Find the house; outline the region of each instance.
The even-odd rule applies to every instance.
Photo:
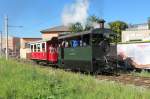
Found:
[[[21,38],[17,37],[8,36],[8,52],[9,56],[16,56],[14,57],[19,56],[20,43],[20,39]],[[5,54],[6,48],[6,39],[4,36],[0,42],[2,48],[0,49],[2,49],[2,53]],[[2,41],[2,42],[1,43],[1,41]]]
[[[27,58],[26,54],[29,52],[30,52],[29,44],[27,43],[38,41],[43,39],[41,38],[21,38],[20,41],[20,58],[25,59]]]
[[[142,23],[144,24],[139,24],[129,25],[129,29],[128,27],[125,31],[122,31],[122,42],[138,41],[150,41],[150,31],[148,23]]]
[[[32,42],[42,40],[42,38],[22,38],[10,36],[8,36],[8,55],[11,57],[16,57],[20,58],[18,57],[26,59],[26,53],[30,51],[28,44],[30,42]],[[2,55],[3,54],[5,54],[6,50],[6,38],[4,37],[0,40],[0,45]]]
[[[66,33],[70,32],[69,27],[65,26],[54,26],[56,27],[49,28],[41,31],[42,35],[42,39],[47,40],[51,39],[53,37],[58,37],[60,33]]]

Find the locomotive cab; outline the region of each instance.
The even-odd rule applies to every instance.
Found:
[[[103,70],[107,68],[109,64],[115,64],[114,62],[114,58],[115,60],[117,55],[116,52],[116,47],[115,43],[111,43],[111,38],[114,37],[115,37],[113,32],[109,29],[103,29],[97,28],[99,29],[95,29],[88,31],[77,33],[73,33],[63,36],[61,36],[57,39],[59,39],[59,47],[60,45],[59,52],[59,62],[61,67],[74,70],[77,70],[89,72],[98,72]],[[112,67],[114,66],[112,65],[111,65]]]

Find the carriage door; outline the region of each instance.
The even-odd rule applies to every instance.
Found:
[[[61,48],[61,59],[64,59],[64,48]]]

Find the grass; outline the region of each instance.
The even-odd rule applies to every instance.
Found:
[[[150,72],[144,70],[140,72],[132,72],[131,74],[135,76],[148,77],[150,77]]]
[[[66,71],[60,70],[56,70],[49,68],[41,68],[37,66],[33,66],[29,64],[20,63],[12,60],[7,61],[3,59],[0,59],[0,99],[149,99],[150,97],[150,90],[139,87],[131,86],[133,85],[127,86],[114,82],[103,81],[97,80],[92,76],[85,75],[74,73],[64,72]]]

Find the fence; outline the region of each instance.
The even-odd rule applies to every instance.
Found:
[[[117,45],[117,49],[118,59],[126,62],[126,65],[131,65],[137,67],[135,68],[139,68],[150,69],[150,43],[129,43],[127,44],[119,44]]]

